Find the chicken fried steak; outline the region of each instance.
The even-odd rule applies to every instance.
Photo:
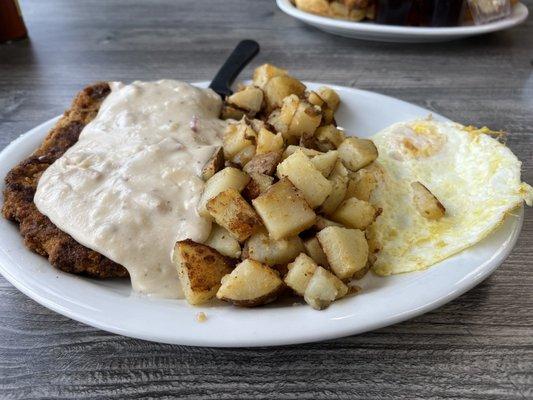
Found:
[[[95,118],[102,102],[110,92],[110,87],[105,81],[84,88],[75,98],[70,109],[66,111],[62,117],[48,135],[42,144],[34,153],[11,170],[5,178],[4,203],[2,211],[5,218],[18,223],[20,232],[24,239],[24,243],[30,250],[47,257],[52,265],[66,272],[100,278],[127,277],[128,273],[124,267],[112,261],[106,257],[77,243],[71,236],[57,228],[48,218],[39,212],[33,201],[39,179],[42,173],[69,148],[77,142],[79,135],[84,127]]]

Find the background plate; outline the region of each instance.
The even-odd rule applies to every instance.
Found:
[[[129,282],[122,280],[99,281],[67,274],[52,268],[45,259],[26,250],[15,225],[0,217],[0,273],[17,288],[42,305],[71,318],[104,330],[127,336],[165,343],[225,347],[266,346],[308,342],[350,335],[378,328],[405,320],[436,308],[462,294],[490,275],[504,260],[517,240],[524,214],[520,208],[515,215],[508,216],[500,228],[479,244],[424,271],[382,278],[369,274],[360,283],[364,290],[360,295],[340,300],[327,309],[319,312],[305,305],[280,304],[256,309],[239,309],[220,303],[204,307],[191,307],[183,300],[170,300],[143,298],[131,293]],[[349,133],[364,137],[372,135],[390,124],[428,115],[431,111],[396,99],[370,92],[330,85],[338,91],[343,102],[335,118]],[[0,153],[0,175],[2,179],[11,168],[37,148],[57,119],[57,117],[31,130],[14,141]],[[205,323],[197,323],[196,316],[202,310],[209,317]],[[307,83],[311,89],[321,85]],[[443,116],[434,115],[435,119],[446,120]],[[199,83],[205,88],[208,83]]]
[[[520,24],[525,21],[528,15],[528,8],[520,2],[513,7],[512,13],[508,18],[479,26],[473,25],[440,28],[408,27],[361,22],[355,22],[319,16],[299,10],[288,0],[277,0],[278,7],[287,14],[305,23],[332,34],[353,38],[375,41],[396,42],[410,42],[414,43],[427,42],[441,42],[503,30]]]

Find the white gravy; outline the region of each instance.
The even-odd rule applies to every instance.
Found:
[[[205,185],[200,177],[202,168],[221,141],[225,123],[218,118],[222,100],[212,91],[198,88],[175,80],[162,80],[156,82],[110,83],[112,90],[101,106],[96,118],[83,129],[78,142],[44,172],[39,182],[34,201],[39,211],[50,218],[53,223],[83,245],[104,255],[123,266],[129,271],[133,289],[143,294],[169,298],[183,297],[177,272],[170,259],[175,240],[189,238],[202,243],[210,232],[210,222],[197,214],[196,206]]]

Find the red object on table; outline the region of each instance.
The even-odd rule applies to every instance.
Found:
[[[18,3],[18,0],[0,0],[0,43],[12,40],[27,38],[27,31],[24,23],[22,17]]]

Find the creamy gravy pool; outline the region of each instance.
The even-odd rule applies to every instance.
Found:
[[[221,141],[225,123],[218,119],[222,101],[213,91],[194,87],[186,83],[172,80],[161,80],[156,82],[135,82],[131,84],[110,83],[112,90],[101,106],[96,118],[83,129],[78,142],[44,172],[39,182],[34,201],[39,211],[50,218],[53,223],[80,243],[104,255],[123,266],[129,271],[133,289],[140,293],[159,297],[176,298],[183,296],[176,269],[171,262],[171,253],[176,240],[188,238],[201,242],[208,237],[211,222],[197,215],[196,206],[204,186],[200,176],[202,168]]]

